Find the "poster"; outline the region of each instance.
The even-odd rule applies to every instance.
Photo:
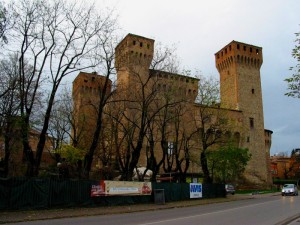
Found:
[[[122,181],[118,181],[102,180],[97,184],[92,185],[91,190],[91,197],[103,196],[124,195],[151,195],[152,189],[152,187],[151,182],[140,182]]]

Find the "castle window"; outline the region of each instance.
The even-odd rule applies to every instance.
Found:
[[[140,47],[143,47],[143,42],[140,42]]]
[[[84,81],[85,83],[88,82],[85,78]]]
[[[186,79],[186,82],[189,83],[189,79]]]
[[[174,143],[172,142],[168,142],[168,155],[172,155],[174,152]]]
[[[252,52],[252,47],[250,47],[250,52]]]
[[[243,46],[243,50],[246,51],[246,46]]]
[[[255,92],[253,88],[252,90],[252,94],[256,93]]]
[[[92,81],[95,81],[95,77],[92,77]]]
[[[257,50],[256,48],[256,54],[260,53],[259,52],[258,48]]]
[[[150,48],[150,44],[147,44],[147,48],[149,49]]]
[[[218,53],[217,56],[218,60],[220,57]]]
[[[237,45],[237,49],[240,49],[240,45],[238,43]]]
[[[231,51],[231,45],[229,45],[229,51]]]
[[[249,118],[250,126],[250,128],[254,128],[254,118]]]
[[[250,141],[250,137],[248,135],[247,140],[248,144]]]
[[[225,54],[227,54],[227,49],[225,49]]]
[[[136,45],[136,41],[134,39],[133,44],[134,45]]]

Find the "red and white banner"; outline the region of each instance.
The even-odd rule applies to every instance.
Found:
[[[151,182],[137,182],[123,181],[119,181],[101,180],[98,184],[92,185],[91,192],[91,197],[102,196],[123,195],[151,195],[152,189],[152,187]]]

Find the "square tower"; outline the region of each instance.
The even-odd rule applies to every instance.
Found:
[[[115,64],[117,72],[117,83],[118,87],[125,90],[130,88],[130,81],[134,81],[134,76],[139,76],[139,79],[143,77],[149,77],[149,68],[153,58],[154,50],[154,40],[140,36],[132,34],[128,34],[117,46],[115,49]]]
[[[263,60],[262,53],[262,49],[263,48],[235,41],[232,41],[227,45],[215,54],[215,62],[220,75],[220,84],[221,106],[224,108],[241,111],[243,119],[242,118],[243,127],[240,147],[244,148],[248,148],[252,156],[247,166],[245,175],[248,181],[252,183],[268,183],[268,168],[265,150],[264,121],[260,70]]]

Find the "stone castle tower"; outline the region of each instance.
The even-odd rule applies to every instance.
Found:
[[[268,167],[266,158],[265,137],[263,110],[260,70],[263,61],[262,52],[262,48],[255,46],[235,41],[233,41],[227,45],[215,54],[216,66],[220,74],[220,85],[221,107],[241,111],[242,113],[242,120],[243,127],[241,133],[240,147],[248,148],[252,156],[246,170],[246,176],[250,181],[257,182],[258,180],[267,182],[269,178],[268,175]]]
[[[93,134],[96,128],[97,115],[97,111],[99,100],[101,95],[106,95],[110,94],[112,86],[111,80],[108,80],[108,84],[105,93],[103,88],[104,88],[106,80],[105,76],[98,75],[96,72],[90,73],[80,72],[73,82],[72,96],[74,104],[74,112],[73,110],[74,124],[76,129],[72,129],[73,144],[75,147],[79,147],[83,149],[89,149],[91,141],[93,137]]]
[[[115,49],[115,64],[117,71],[117,79],[118,89],[121,89],[125,91],[135,87],[136,82],[135,77],[138,79],[136,76],[147,78],[149,74],[149,69],[153,58],[154,48],[154,40],[136,35],[128,34],[117,46]]]
[[[215,58],[216,66],[220,74],[220,85],[221,105],[214,110],[227,110],[230,121],[234,121],[235,126],[231,132],[238,135],[238,146],[242,148],[248,148],[252,156],[248,164],[244,175],[248,183],[257,184],[262,186],[271,184],[269,169],[269,157],[272,131],[264,130],[264,124],[262,94],[260,74],[260,70],[263,60],[261,47],[251,45],[235,41],[233,41],[227,45],[215,54]],[[190,110],[196,112],[202,106],[194,102],[198,93],[198,85],[199,79],[152,69],[149,69],[154,56],[154,40],[136,35],[128,34],[117,46],[115,50],[115,64],[117,72],[117,88],[115,93],[123,99],[138,101],[140,92],[138,84],[144,83],[147,79],[151,80],[148,87],[155,87],[158,93],[163,95],[169,92],[174,97],[178,96],[188,100],[185,106]],[[84,127],[84,137],[78,146],[86,148],[89,142],[95,126],[95,114],[93,106],[98,100],[99,93],[108,94],[103,92],[102,88],[105,77],[100,76],[95,73],[90,74],[81,72],[73,82],[73,96],[78,126]],[[192,116],[184,118],[187,125]],[[195,129],[194,125],[190,125],[189,130]],[[154,147],[159,149],[159,145]],[[145,163],[140,163],[145,166]]]

